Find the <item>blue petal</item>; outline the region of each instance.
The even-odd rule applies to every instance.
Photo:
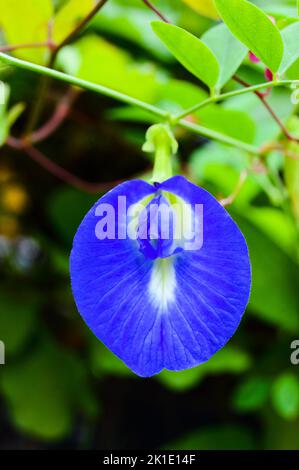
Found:
[[[78,309],[88,325],[98,338],[129,366],[139,376],[151,376],[166,368],[172,370],[180,370],[192,367],[206,361],[229,340],[237,328],[247,304],[250,292],[251,272],[246,242],[240,230],[224,208],[206,191],[192,184],[182,177],[176,176],[161,184],[158,188],[141,181],[132,181],[120,185],[101,198],[85,217],[76,234],[71,255],[71,274],[73,291]],[[180,252],[164,258],[160,248],[160,257],[151,256],[140,241],[131,239],[99,240],[94,233],[97,222],[96,209],[99,203],[113,205],[116,215],[116,230],[125,223],[125,210],[118,207],[118,196],[127,196],[127,206],[141,201],[150,196],[154,197],[157,191],[174,194],[193,207],[197,204],[203,204],[203,244],[200,249]]]

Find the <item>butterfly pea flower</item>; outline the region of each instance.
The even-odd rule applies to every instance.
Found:
[[[147,377],[158,373],[163,369],[178,371],[196,366],[208,360],[217,351],[224,346],[237,329],[248,301],[251,281],[251,270],[246,242],[239,228],[225,209],[209,192],[193,184],[182,176],[174,176],[163,182],[152,184],[139,180],[133,180],[121,184],[99,199],[86,215],[75,235],[70,263],[73,294],[79,311],[89,327],[97,337],[137,375]],[[187,213],[186,217],[180,217],[178,207],[188,208],[181,213]],[[183,227],[184,231],[176,230]]]

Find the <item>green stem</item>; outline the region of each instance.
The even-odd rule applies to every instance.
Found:
[[[213,103],[219,102],[229,98],[237,96],[246,94],[252,92],[271,87],[284,86],[288,86],[294,84],[294,83],[299,85],[299,80],[284,80],[282,81],[273,81],[251,86],[249,87],[240,89],[226,93],[212,96],[209,98],[185,110],[176,116],[174,119],[178,121],[195,112],[202,108],[207,106]]]
[[[209,138],[238,148],[253,154],[260,154],[259,149],[253,146],[199,125],[193,124],[181,119],[175,119],[170,113],[166,111],[127,95],[100,85],[92,83],[82,79],[65,74],[61,72],[28,62],[0,53],[0,60],[8,65],[16,66],[20,68],[51,77],[78,87],[104,95],[130,105],[138,107],[165,121],[169,121],[174,124],[176,124],[185,129]],[[259,89],[266,86],[263,84],[257,86],[240,90],[222,95],[221,98],[243,94],[252,90],[252,88]],[[298,83],[298,81],[286,81],[278,83],[281,85],[288,85],[292,83]]]
[[[0,60],[7,65],[12,65],[17,67],[62,81],[71,85],[77,86],[81,88],[101,94],[133,106],[136,106],[158,117],[166,119],[169,117],[169,113],[154,106],[124,94],[101,85],[100,85],[86,81],[43,66],[24,61],[20,59],[0,53]]]
[[[167,147],[165,146],[161,146],[161,147],[157,149],[155,156],[155,161],[153,171],[152,181],[155,182],[162,182],[168,179],[173,176],[172,172],[171,155],[170,155]]]
[[[168,124],[155,124],[149,128],[146,134],[146,140],[142,148],[146,152],[154,153],[154,164],[152,180],[155,184],[157,182],[159,183],[169,179],[172,175],[172,156],[176,154],[178,149],[178,144]]]
[[[191,131],[200,135],[216,141],[221,142],[228,145],[236,147],[249,153],[255,155],[260,155],[260,149],[254,146],[217,132],[211,129],[206,128],[196,124],[193,124],[184,120],[180,120],[176,124],[187,130]]]

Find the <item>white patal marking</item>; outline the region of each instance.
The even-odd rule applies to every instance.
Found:
[[[173,257],[168,257],[170,258],[157,259],[154,264],[149,285],[149,292],[152,302],[158,307],[162,309],[166,308],[168,304],[175,301],[176,275],[175,277],[174,261]]]

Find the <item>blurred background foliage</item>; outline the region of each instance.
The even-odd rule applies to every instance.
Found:
[[[146,128],[154,120],[145,113],[91,93],[73,89],[76,100],[61,126],[39,147],[53,161],[89,182],[105,184],[94,194],[89,194],[56,179],[24,154],[3,145],[0,155],[0,337],[6,347],[6,366],[0,366],[0,448],[147,448],[210,449],[299,449],[299,370],[290,364],[291,342],[299,336],[299,255],[298,234],[299,212],[299,162],[273,150],[263,161],[253,161],[242,151],[179,130],[180,151],[176,169],[220,198],[234,192],[242,171],[250,166],[251,170],[230,210],[244,232],[250,248],[253,272],[252,298],[241,325],[231,342],[208,362],[199,367],[179,373],[165,371],[155,378],[141,379],[135,376],[90,333],[76,310],[70,289],[68,258],[74,233],[84,214],[105,189],[106,182],[146,176],[151,166],[150,158],[141,152]],[[109,0],[78,38],[59,52],[55,67],[68,73],[115,89],[166,109],[177,111],[197,103],[207,96],[207,89],[179,66],[150,29],[150,21],[157,18],[141,0]],[[61,43],[93,6],[92,0],[0,0],[1,44],[17,44],[47,40],[47,22],[54,17],[51,34]],[[204,126],[255,145],[281,140],[281,130],[255,95],[247,94],[203,109],[191,117]],[[4,144],[8,134],[22,135],[36,103],[41,78],[24,71],[0,65],[0,79],[6,83],[7,106],[0,106],[0,143]],[[201,37],[218,19],[212,0],[155,0],[155,5],[176,24]],[[299,137],[299,119],[287,88],[271,91],[269,102],[282,121]],[[280,28],[297,20],[296,0],[263,0],[255,2],[275,18]],[[52,81],[44,101],[39,125],[49,118],[57,102],[68,94],[67,86]],[[252,84],[264,81],[262,67],[245,59],[237,74]],[[16,57],[47,65],[49,53],[42,48],[14,50]],[[292,78],[299,78],[299,58],[287,73]],[[224,89],[233,90],[237,85],[231,80]],[[299,153],[299,144],[291,143],[293,153]]]

